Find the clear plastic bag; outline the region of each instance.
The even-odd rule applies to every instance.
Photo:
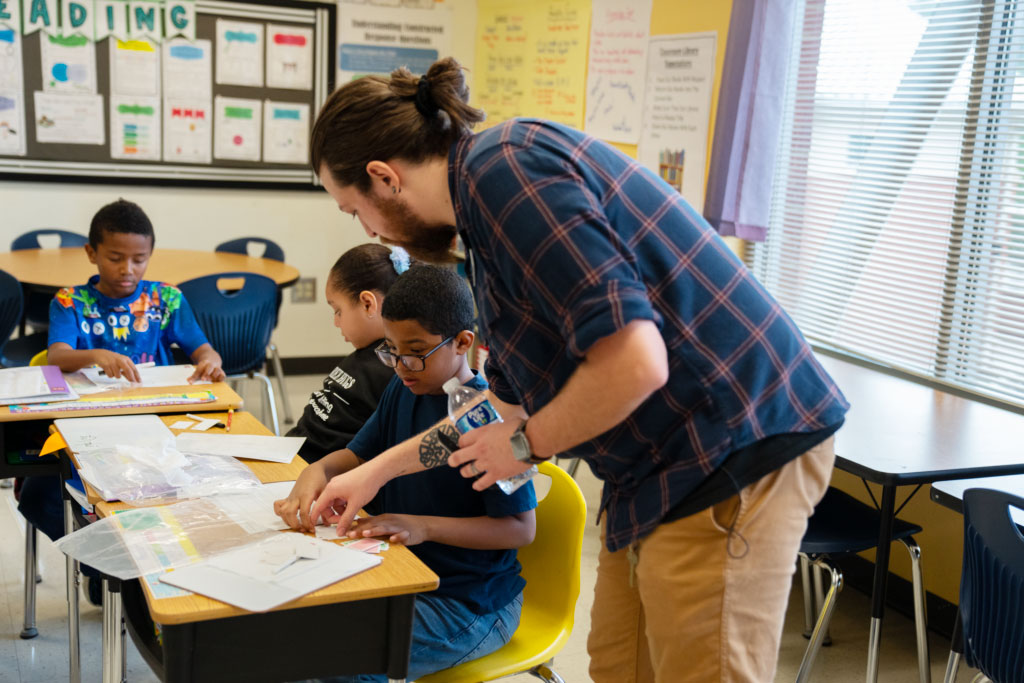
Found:
[[[120,500],[131,505],[158,505],[230,491],[239,491],[258,487],[260,483],[255,474],[245,465],[233,458],[223,456],[183,454],[170,448],[159,454],[152,449],[125,446],[118,446],[112,449],[99,449],[84,452],[78,455],[82,478],[91,484],[107,500]]]
[[[125,510],[98,521],[61,538],[55,544],[60,551],[83,563],[94,567],[105,574],[125,580],[188,565],[245,544],[263,539],[279,532],[268,530],[251,533],[237,523],[225,509],[219,506],[214,498],[190,500],[171,505]]]

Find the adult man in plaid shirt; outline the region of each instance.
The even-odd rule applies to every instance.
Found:
[[[401,68],[389,78],[367,78],[344,85],[328,99],[313,129],[312,165],[341,210],[357,216],[368,234],[404,245],[422,258],[444,260],[457,230],[467,248],[482,335],[491,348],[486,370],[493,402],[506,420],[465,434],[448,462],[484,488],[554,454],[581,457],[605,483],[601,505],[604,532],[589,641],[591,675],[596,681],[772,680],[797,550],[808,518],[827,486],[833,461],[832,434],[841,426],[847,404],[787,315],[693,209],[669,186],[606,144],[551,122],[519,118],[473,136],[470,130],[483,114],[471,107],[458,63],[441,59],[419,80]],[[345,527],[384,482],[437,462],[438,432],[453,429],[442,424],[329,483],[313,509]]]

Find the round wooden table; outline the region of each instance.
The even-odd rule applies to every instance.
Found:
[[[154,251],[143,279],[164,282],[176,285],[195,278],[223,272],[243,272],[264,275],[274,280],[279,287],[287,287],[295,283],[299,277],[299,270],[285,263],[265,258],[257,258],[231,253],[182,249],[158,248]],[[62,287],[83,285],[97,271],[96,266],[89,261],[83,247],[30,249],[0,253],[0,267],[25,285],[56,290]]]

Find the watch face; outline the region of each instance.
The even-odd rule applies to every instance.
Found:
[[[515,458],[521,461],[528,462],[532,455],[530,446],[527,438],[524,432],[518,430],[510,437],[510,441]]]

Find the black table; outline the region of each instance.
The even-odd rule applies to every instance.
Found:
[[[818,357],[852,404],[844,425],[836,435],[836,467],[881,486],[879,539],[872,588],[872,612],[866,681],[877,681],[879,648],[886,593],[893,523],[896,515],[896,490],[898,486],[928,484],[934,482],[1024,473],[1024,415],[891,375],[879,370],[819,353]]]

